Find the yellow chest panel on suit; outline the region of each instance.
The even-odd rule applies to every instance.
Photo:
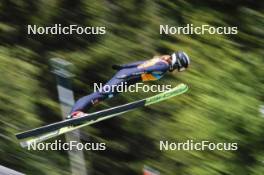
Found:
[[[139,65],[138,64],[138,68],[146,68],[154,65],[161,60],[159,59],[161,58],[154,58],[152,59],[147,61]]]

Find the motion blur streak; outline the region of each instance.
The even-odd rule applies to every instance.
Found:
[[[190,68],[183,73],[173,73],[153,84],[169,84],[173,87],[181,82],[189,85],[190,91],[184,95],[150,107],[146,110],[139,110],[129,113],[127,117],[113,119],[82,129],[83,133],[89,132],[89,140],[106,143],[108,149],[99,152],[85,151],[84,156],[87,160],[91,169],[89,174],[100,175],[132,175],[141,174],[144,164],[153,167],[163,175],[177,175],[186,174],[195,175],[208,174],[212,175],[221,174],[257,175],[264,174],[263,162],[264,158],[263,146],[264,140],[264,120],[258,107],[263,105],[264,95],[263,77],[264,73],[263,65],[264,27],[263,1],[226,0],[216,1],[176,1],[172,0],[150,1],[126,0],[128,1],[57,0],[53,1],[4,0],[0,2],[0,155],[0,164],[28,175],[71,175],[67,151],[29,151],[20,147],[13,134],[61,120],[54,75],[50,71],[49,58],[56,57],[62,58],[72,63],[76,67],[72,72],[76,75],[73,83],[75,96],[78,98],[92,92],[93,83],[104,83],[116,72],[110,68],[112,64],[122,64],[146,59],[159,54],[169,54],[177,49],[188,53],[192,61]],[[189,140],[207,140],[211,142],[238,142],[239,150],[230,152],[226,151],[211,152],[201,151],[159,151],[159,140]],[[54,24],[86,26],[106,26],[106,33],[102,35],[28,35],[26,25],[53,26]],[[186,24],[218,26],[238,26],[238,35],[159,35],[160,25],[179,26],[186,26]],[[149,96],[154,93],[125,93],[114,99],[96,106],[93,111]]]

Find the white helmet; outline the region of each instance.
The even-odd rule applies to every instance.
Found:
[[[172,60],[172,63],[170,69],[172,71],[176,69],[178,69],[178,71],[182,71],[186,69],[190,63],[190,60],[188,56],[185,52],[179,51],[178,52],[174,52],[171,56]]]

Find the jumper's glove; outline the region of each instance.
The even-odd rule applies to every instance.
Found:
[[[123,69],[122,65],[112,65],[112,69],[116,70],[120,70]]]
[[[82,117],[87,113],[85,113],[81,111],[76,111],[74,112],[73,112],[69,115],[68,115],[66,119],[70,119]]]

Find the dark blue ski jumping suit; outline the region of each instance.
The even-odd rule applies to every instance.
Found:
[[[135,82],[148,81],[157,80],[161,78],[169,69],[170,66],[168,62],[161,58],[157,57],[149,60],[144,61],[140,61],[132,63],[119,66],[118,70],[120,70],[104,85],[118,85],[126,82],[128,86],[129,85],[137,83]],[[118,93],[112,92],[108,93],[110,92],[105,93],[105,92],[98,91],[83,97],[78,100],[73,107],[71,113],[78,111],[82,111],[83,112],[88,109],[95,104],[108,98],[110,98],[116,95]]]

